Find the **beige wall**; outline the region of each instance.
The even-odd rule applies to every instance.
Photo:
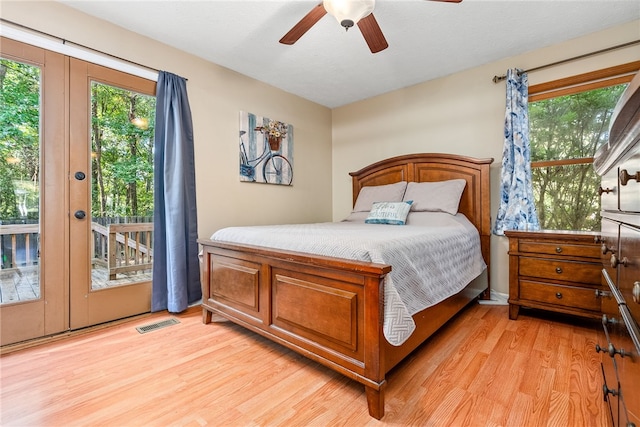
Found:
[[[333,219],[337,220],[345,217],[350,211],[352,200],[349,172],[391,156],[421,152],[445,152],[484,158],[491,157],[495,159],[492,169],[492,219],[496,216],[499,199],[499,177],[503,143],[503,127],[505,103],[505,82],[493,84],[492,76],[504,74],[509,67],[528,69],[638,39],[640,34],[640,20],[631,23],[564,43],[479,67],[339,108],[333,109]],[[530,85],[640,59],[640,44],[632,47],[536,72],[529,74]],[[492,289],[502,293],[508,293],[508,240],[504,237],[492,236]]]
[[[2,18],[157,69],[172,72],[188,79],[187,85],[194,127],[199,236],[206,237],[219,228],[229,225],[331,221],[331,110],[178,50],[89,16],[56,2],[1,1]],[[294,185],[290,187],[239,182],[238,147],[239,114],[241,110],[287,122],[294,126]]]

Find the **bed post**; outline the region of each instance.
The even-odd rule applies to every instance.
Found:
[[[365,286],[364,323],[365,321],[364,353],[365,369],[364,373],[366,378],[365,387],[369,413],[373,418],[380,419],[384,416],[384,390],[386,386],[385,374],[386,370],[384,365],[385,357],[385,351],[383,327],[384,311],[384,276],[380,277],[370,277],[366,279]]]
[[[491,298],[491,277],[490,273],[491,267],[491,227],[490,172],[490,167],[493,162],[493,158],[478,160],[478,166],[480,170],[480,184],[479,188],[480,198],[480,225],[479,229],[481,241],[481,248],[483,257],[487,266],[487,289],[481,294],[481,299],[488,300]]]
[[[386,387],[386,382],[383,382],[378,389],[370,386],[365,386],[369,415],[379,420],[384,416],[384,390]]]
[[[210,266],[210,256],[211,254],[209,248],[205,245],[199,239],[198,243],[200,243],[201,247],[202,254],[200,259],[201,267],[201,277],[202,297],[202,301],[204,302],[208,301],[210,294],[209,280],[210,278],[210,269],[205,267]],[[202,320],[203,324],[207,324],[211,323],[212,319],[212,312],[203,305],[202,306]]]

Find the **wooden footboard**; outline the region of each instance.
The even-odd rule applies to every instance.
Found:
[[[371,416],[380,419],[384,413],[384,386],[385,382],[383,322],[383,278],[391,269],[389,265],[344,260],[283,251],[275,251],[257,247],[199,240],[203,247],[203,322],[210,323],[212,313],[216,313],[365,385]]]
[[[392,346],[383,336],[384,301],[383,296],[383,279],[392,269],[388,265],[301,254],[246,245],[239,245],[202,239],[198,241],[203,247],[202,273],[203,293],[203,323],[210,323],[213,312],[266,337],[363,384],[365,388],[370,416],[380,419],[384,414],[384,391],[387,373],[440,327],[486,289],[486,275],[473,282],[461,292],[413,316],[417,329],[402,346]]]

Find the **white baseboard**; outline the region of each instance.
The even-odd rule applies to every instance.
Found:
[[[485,305],[508,305],[508,294],[501,293],[491,290],[490,296],[490,300],[484,300],[480,299],[478,303]]]

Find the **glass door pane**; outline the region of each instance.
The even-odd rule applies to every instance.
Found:
[[[155,112],[155,97],[94,81],[91,85],[91,126],[90,130],[91,144],[91,268],[92,290],[128,285],[151,280],[153,233],[153,139]]]
[[[7,59],[0,59],[0,305],[41,299],[40,274],[40,173],[41,169],[40,156],[40,121],[41,71],[39,67]]]

